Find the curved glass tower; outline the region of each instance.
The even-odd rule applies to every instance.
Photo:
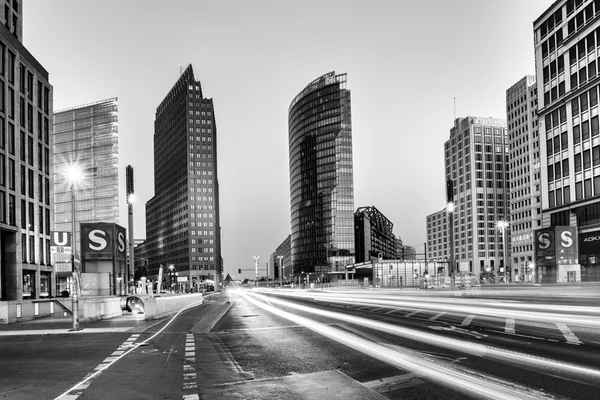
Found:
[[[294,98],[289,108],[289,139],[291,218],[291,260],[294,276],[308,273],[320,272],[334,279],[345,272],[344,266],[354,262],[354,221],[352,143],[350,91],[346,89],[346,74],[331,72],[312,81]]]

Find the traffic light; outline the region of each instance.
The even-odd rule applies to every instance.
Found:
[[[238,274],[241,274],[241,269],[238,269]]]

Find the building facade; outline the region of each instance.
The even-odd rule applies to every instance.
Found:
[[[378,209],[373,206],[361,207],[356,210],[354,215],[355,235],[355,262],[358,263],[378,259],[380,255],[384,259],[398,259],[396,238],[393,232],[393,223],[381,213]]]
[[[12,311],[4,309],[8,301],[36,299],[57,295],[52,284],[54,275],[50,252],[50,231],[53,223],[51,178],[53,173],[52,152],[52,87],[49,82],[48,72],[22,44],[22,0],[13,0],[0,9],[0,58],[0,262],[0,314],[9,315],[9,320],[0,319],[0,323],[11,322]]]
[[[277,247],[275,251],[272,255],[272,264],[274,267],[274,276],[278,281],[280,274],[283,281],[288,282],[291,278],[292,274],[291,259],[291,235],[288,235],[284,241]]]
[[[581,281],[600,281],[600,242],[588,239],[600,236],[600,135],[598,109],[600,78],[598,71],[600,51],[600,1],[564,0],[553,3],[534,23],[534,37],[538,100],[538,110],[541,153],[542,227],[576,226],[579,239],[581,274]],[[562,281],[564,277],[556,275],[556,267],[537,268],[536,275],[540,281]]]
[[[341,276],[346,272],[344,266],[354,262],[354,206],[351,113],[350,91],[346,87],[346,74],[331,72],[311,81],[293,100],[289,108],[289,146],[291,214],[291,263],[294,275],[322,271]]]
[[[118,134],[118,98],[113,98],[54,112],[54,154],[53,158],[54,168],[53,186],[54,190],[54,226],[56,231],[72,232],[72,190],[69,178],[69,169],[74,168],[81,172],[80,180],[74,183],[75,205],[75,242],[78,253],[81,242],[80,223],[119,223],[119,211]],[[54,259],[57,276],[57,287],[59,291],[66,290],[70,292],[72,280],[70,254],[56,254]],[[126,283],[128,277],[122,277]]]
[[[541,228],[541,215],[542,211],[540,145],[537,111],[538,102],[535,76],[525,76],[506,91],[506,99],[507,125],[509,141],[510,206],[510,217],[509,228],[511,237],[510,246],[510,253],[512,258],[510,275],[513,281],[518,282],[531,281],[531,271],[529,267],[534,259],[534,230]]]
[[[217,176],[217,130],[212,99],[203,97],[200,81],[195,80],[192,66],[188,65],[156,111],[154,141],[154,197],[146,203],[146,224],[147,254],[149,259],[148,272],[152,279],[156,279],[161,264],[165,269],[172,264],[180,286],[192,290],[203,281],[213,280],[217,289],[223,270],[219,209],[219,188]]]
[[[426,217],[427,231],[427,253],[426,255],[427,259],[448,261],[449,257],[449,237],[448,214],[447,210],[443,209]]]
[[[470,117],[456,118],[454,127],[450,131],[450,138],[445,144],[445,173],[446,181],[453,181],[450,199],[454,209],[449,213],[450,255],[452,262],[449,273],[471,273],[481,278],[484,272],[499,277],[505,273],[505,247],[510,241],[509,232],[498,228],[509,219],[508,174],[508,138],[505,120],[501,119]]]

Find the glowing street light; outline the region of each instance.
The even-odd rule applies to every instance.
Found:
[[[507,256],[508,255],[508,251],[506,241],[506,237],[505,230],[508,228],[509,224],[507,221],[502,220],[498,220],[496,223],[497,228],[501,231],[503,250],[503,252],[504,268],[506,272],[509,272],[508,262],[509,260]],[[506,284],[506,279],[505,282]]]

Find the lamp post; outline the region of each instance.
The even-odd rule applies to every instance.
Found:
[[[447,203],[446,210],[448,214],[449,224],[449,248],[450,246],[449,253],[449,269],[448,273],[454,274],[454,247],[453,216],[455,205],[454,207],[454,202],[451,201]]]
[[[76,265],[75,259],[76,257],[76,237],[75,204],[75,186],[82,178],[82,173],[80,169],[73,165],[67,170],[67,179],[70,185],[71,196],[72,220],[72,246],[71,261],[73,281],[72,300],[72,330],[76,331],[80,330],[79,323],[79,307],[78,303],[79,291],[79,265]]]
[[[258,287],[258,270],[259,256],[254,256],[255,266],[255,287]]]
[[[134,264],[135,260],[134,251],[134,245],[133,222],[133,205],[136,200],[134,193],[130,193],[127,198],[128,212],[128,228],[129,250],[129,261],[127,273],[128,287],[128,294],[134,294],[133,286],[130,281],[132,280],[129,278],[134,276]]]
[[[282,280],[283,272],[283,256],[278,256],[279,262],[280,271],[279,275],[280,287],[283,288],[283,278]]]
[[[170,271],[169,274],[170,278],[169,280],[170,286],[170,290],[172,294],[173,290],[173,273],[175,266],[172,264],[171,263],[168,267]]]
[[[497,220],[497,228],[500,229],[502,238],[503,253],[504,267],[505,273],[504,271],[504,275],[505,277],[507,271],[509,271],[508,264],[508,256],[507,258],[508,251],[506,242],[506,238],[505,229],[508,228],[509,224],[508,222],[503,220],[499,220],[498,222]],[[506,279],[504,278],[505,283],[506,283]],[[502,270],[499,271],[502,272]]]

